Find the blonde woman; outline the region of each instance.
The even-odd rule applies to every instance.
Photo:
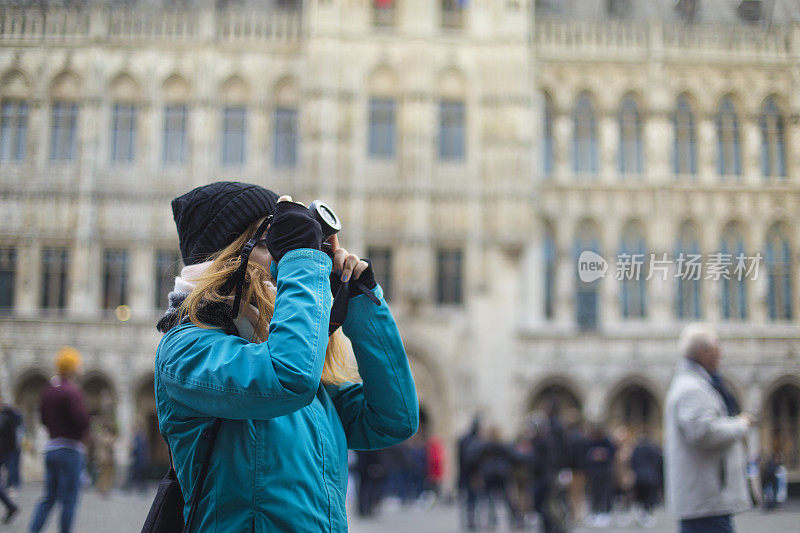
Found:
[[[159,427],[167,440],[186,504],[184,516],[189,519],[190,498],[198,482],[208,431],[218,417],[222,420],[210,458],[207,477],[199,485],[199,503],[188,527],[194,531],[346,531],[347,449],[376,449],[399,443],[414,434],[418,425],[418,404],[413,380],[398,330],[368,264],[339,246],[334,236],[332,258],[322,251],[322,229],[306,208],[259,186],[232,182],[218,182],[195,189],[172,202],[185,267],[170,298],[170,307],[158,326],[166,334],[157,349],[155,382]],[[352,294],[342,328],[329,337],[332,284],[355,280],[373,294],[378,305],[362,293]],[[253,237],[259,237],[246,265],[239,309],[233,310],[234,299],[229,281],[242,263],[240,252]],[[264,237],[256,236],[268,214],[273,216]],[[347,368],[351,346],[358,370]]]

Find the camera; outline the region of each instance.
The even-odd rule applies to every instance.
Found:
[[[322,228],[323,234],[326,239],[339,232],[342,228],[341,221],[331,207],[321,200],[314,200],[308,207],[308,209],[314,219],[319,223]]]

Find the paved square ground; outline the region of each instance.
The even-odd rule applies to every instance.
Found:
[[[119,533],[139,531],[154,494],[132,494],[116,491],[106,498],[100,497],[92,488],[83,492],[74,529],[75,533]],[[454,533],[460,531],[457,508],[452,505],[438,505],[426,510],[413,506],[406,508],[396,508],[387,504],[377,518],[365,520],[351,514],[349,530],[353,533],[392,532],[415,533]],[[738,533],[800,533],[800,502],[793,502],[785,507],[769,514],[756,510],[737,515],[736,522]],[[33,507],[42,489],[42,483],[28,483],[17,499],[22,509],[10,526],[0,526],[0,531],[27,532]],[[635,525],[625,528],[594,529],[586,528],[576,528],[574,533],[585,533],[595,531],[619,532],[648,531],[655,533],[675,533],[675,524],[659,511],[656,524],[652,529],[644,530]],[[58,508],[51,513],[45,532],[57,533]],[[507,531],[504,527],[498,531]]]

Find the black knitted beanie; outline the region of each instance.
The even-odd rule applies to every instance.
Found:
[[[203,262],[212,254],[224,248],[241,235],[251,223],[272,213],[277,203],[278,195],[272,191],[257,185],[237,182],[217,182],[198,187],[172,201],[172,209],[178,233],[180,250],[184,264],[189,265]]]

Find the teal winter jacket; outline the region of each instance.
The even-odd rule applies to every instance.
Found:
[[[190,496],[196,482],[205,443],[200,434],[218,417],[223,418],[191,530],[204,532],[295,531],[347,531],[345,500],[348,472],[347,449],[377,449],[401,442],[415,433],[418,425],[418,400],[409,366],[399,333],[378,285],[373,291],[382,303],[378,306],[362,295],[351,298],[343,330],[351,342],[363,383],[346,383],[337,387],[320,383],[326,351],[331,297],[330,283],[331,261],[324,253],[306,248],[288,252],[277,266],[277,296],[267,342],[258,343],[188,323],[171,329],[162,339],[156,354],[155,388],[160,431],[166,436],[186,504],[184,515],[188,515]]]

